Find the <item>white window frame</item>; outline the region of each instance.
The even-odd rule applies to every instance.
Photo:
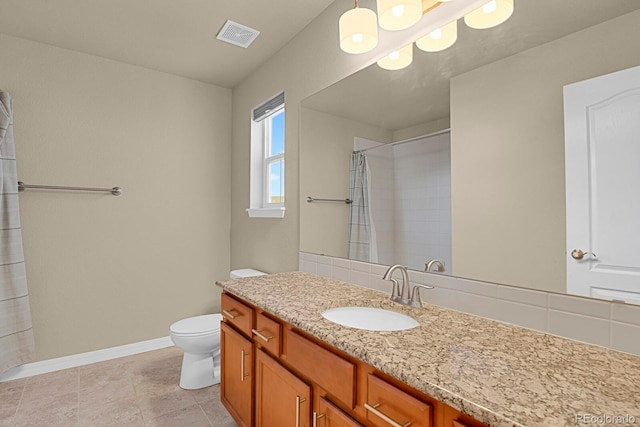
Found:
[[[284,105],[271,113],[263,121],[264,140],[263,151],[263,197],[262,204],[263,208],[276,207],[274,208],[284,207],[286,199],[282,194],[285,201],[273,203],[269,200],[271,180],[270,182],[269,166],[273,163],[281,160],[283,170],[282,175],[283,182],[285,176],[284,168],[285,168],[284,154],[286,150],[286,140],[282,153],[269,157],[268,154],[270,151],[272,140],[271,135],[272,119],[281,112],[284,114]],[[285,189],[285,183],[282,182],[282,188]]]
[[[269,189],[270,179],[268,165],[275,161],[282,160],[283,169],[282,184],[286,194],[286,185],[284,181],[286,173],[284,169],[285,165],[286,139],[283,153],[267,158],[271,142],[271,121],[274,116],[285,110],[283,91],[255,108],[251,112],[251,142],[250,165],[250,206],[246,211],[250,217],[269,218],[284,218],[286,197],[283,193],[284,202],[269,203]],[[270,107],[269,103],[273,103],[276,99],[282,102],[270,109],[264,106]],[[261,116],[257,111],[262,111]]]

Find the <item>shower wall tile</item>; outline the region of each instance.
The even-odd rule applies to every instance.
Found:
[[[549,294],[549,308],[562,311],[567,312],[605,319],[609,319],[611,314],[611,303],[606,301],[599,301],[575,296],[555,294]]]
[[[540,331],[548,331],[548,323],[547,309],[531,305],[514,302],[510,301],[500,300],[498,302],[498,309],[495,314],[496,320],[504,321],[504,322]]]
[[[602,346],[609,347],[611,335],[610,332],[610,324],[609,320],[549,309],[549,333],[572,339]]]
[[[540,307],[546,308],[548,305],[548,293],[527,289],[517,288],[509,286],[500,285],[498,288],[498,298],[502,300]]]
[[[371,274],[376,275],[383,276],[390,266],[386,265],[375,264],[371,264],[370,266],[371,270],[370,269]]]
[[[498,285],[484,282],[475,281],[431,273],[420,273],[424,275],[424,283],[449,289],[469,294],[473,294],[488,297],[497,298],[498,290]]]
[[[318,264],[316,262],[308,261],[301,259],[300,262],[299,266],[299,270],[305,272],[314,274],[318,274],[317,272],[317,268]]]
[[[351,270],[349,273],[349,282],[358,285],[366,287],[370,287],[370,276],[368,272],[364,272],[355,270]]]
[[[331,258],[331,265],[335,267],[338,267],[346,269],[350,269],[351,265],[350,266],[350,262],[348,259],[336,258]]]
[[[612,320],[614,321],[632,324],[636,326],[640,326],[640,306],[618,303],[612,303]],[[640,342],[640,335],[636,336],[636,341]]]
[[[317,260],[318,264],[331,265],[332,263],[332,257],[325,256],[321,255],[317,255],[316,262]]]
[[[350,276],[350,271],[349,269],[336,266],[332,266],[331,273],[331,278],[342,281],[347,282],[349,282]]]
[[[369,273],[371,270],[371,264],[363,262],[357,261],[350,261],[350,269],[352,270]]]
[[[388,292],[390,296],[392,289],[392,287],[390,282],[382,279],[382,274],[369,274],[369,287],[373,289],[378,290],[382,292]]]
[[[624,323],[612,322],[611,335],[611,348],[622,351],[638,355],[640,355],[640,326],[633,325]]]
[[[331,272],[332,268],[331,265],[321,263],[317,263],[317,270],[316,274],[324,277],[331,278]]]

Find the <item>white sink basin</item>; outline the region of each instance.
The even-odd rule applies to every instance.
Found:
[[[361,329],[375,331],[396,331],[410,329],[420,325],[415,319],[400,313],[383,309],[366,307],[338,307],[321,312],[323,317],[335,323],[345,326]]]

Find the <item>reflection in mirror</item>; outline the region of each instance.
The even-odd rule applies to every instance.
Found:
[[[406,221],[399,226],[408,236],[415,236],[417,253],[396,251],[397,234],[385,237],[385,226],[375,226],[384,244],[376,247],[377,257],[370,260],[385,264],[403,262],[422,272],[431,258],[444,258],[445,274],[554,292],[567,292],[567,263],[578,261],[571,258],[566,226],[567,194],[565,190],[565,134],[563,86],[640,65],[640,53],[636,42],[640,33],[640,2],[634,0],[589,1],[581,0],[519,0],[511,20],[491,30],[474,30],[459,24],[458,42],[446,51],[430,53],[415,50],[414,63],[406,69],[393,72],[380,69],[375,64],[302,101],[300,119],[301,251],[347,258],[349,254],[349,208],[344,204],[307,204],[306,197],[349,198],[350,162],[356,139],[386,144],[420,138],[450,128],[450,218],[450,253],[425,253],[422,231],[406,228],[416,214],[405,211],[406,199],[378,194],[378,206],[393,208],[394,216]],[[410,169],[409,161],[393,171],[408,175],[424,173],[426,162],[416,160]],[[408,187],[377,177],[385,185],[411,193]],[[394,145],[386,150],[411,150],[414,142]],[[437,197],[448,197],[441,188],[430,202],[437,203]],[[425,243],[432,246],[443,243],[448,237]],[[577,242],[575,247],[598,252]]]

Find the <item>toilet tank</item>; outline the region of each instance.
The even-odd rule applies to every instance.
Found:
[[[240,278],[251,277],[255,276],[266,275],[267,273],[253,269],[238,269],[236,270],[232,270],[230,273],[230,278],[235,279]]]

